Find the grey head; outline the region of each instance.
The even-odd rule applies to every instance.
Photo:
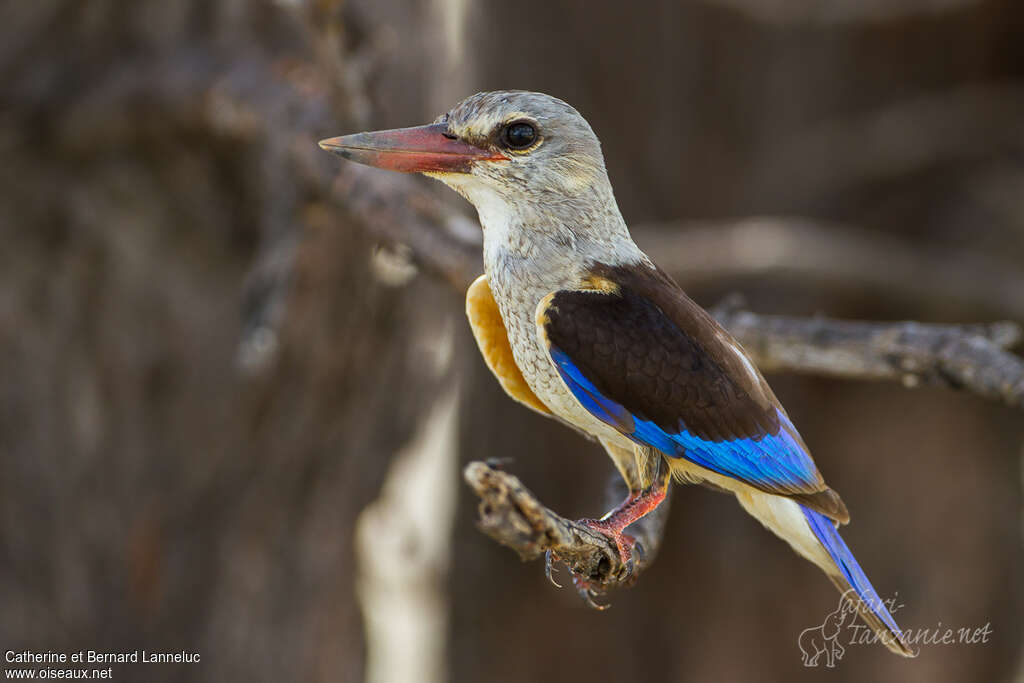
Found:
[[[447,133],[477,147],[493,150],[505,156],[507,160],[475,164],[469,173],[455,178],[453,174],[432,174],[466,195],[471,202],[477,192],[492,192],[511,203],[558,203],[580,199],[591,200],[596,192],[610,188],[599,141],[589,124],[573,107],[561,100],[546,94],[522,91],[481,92],[464,100],[435,121],[447,125]]]
[[[542,93],[510,90],[478,93],[463,100],[428,126],[358,134],[322,141],[320,146],[351,160],[391,170],[422,173],[439,180],[460,193],[477,208],[485,233],[485,244],[499,242],[522,246],[539,241],[555,242],[563,247],[587,246],[581,243],[595,239],[602,244],[631,242],[614,199],[597,135],[579,112],[564,101]]]

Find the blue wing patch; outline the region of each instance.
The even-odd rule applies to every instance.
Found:
[[[577,366],[569,359],[568,355],[556,348],[551,348],[551,355],[562,378],[569,386],[573,394],[588,411],[602,421],[614,427],[625,434],[633,432],[636,426],[632,415],[621,405],[604,397],[589,380],[585,378]]]
[[[820,489],[820,476],[813,461],[795,437],[797,431],[783,411],[777,411],[782,427],[776,435],[767,434],[758,437],[716,441],[701,438],[689,432],[681,419],[678,433],[664,430],[653,422],[634,415],[622,405],[604,395],[579,369],[568,355],[556,346],[550,346],[549,352],[560,375],[572,393],[591,414],[618,430],[633,441],[653,447],[670,457],[682,457],[716,473],[738,479],[762,489],[796,492]]]

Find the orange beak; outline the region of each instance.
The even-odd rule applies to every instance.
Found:
[[[446,136],[447,127],[444,123],[423,126],[362,133],[322,140],[318,143],[321,148],[355,162],[383,169],[401,172],[443,172],[468,173],[473,164],[480,161],[507,161],[508,157],[497,152],[480,148],[458,139]]]

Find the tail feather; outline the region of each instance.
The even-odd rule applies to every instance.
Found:
[[[905,656],[911,657],[915,656],[899,627],[837,530],[834,522],[820,513],[802,505],[801,509],[812,532],[827,552],[834,565],[834,571],[825,570],[829,577],[841,592],[848,596],[852,593],[859,599],[858,612],[867,625],[876,633],[880,641],[893,652]]]
[[[833,520],[790,497],[774,495],[747,487],[733,490],[742,506],[770,530],[788,543],[799,554],[821,568],[850,603],[851,609],[857,612],[888,649],[903,656],[915,656],[902,632],[838,532]]]

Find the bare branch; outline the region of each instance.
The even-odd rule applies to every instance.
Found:
[[[546,507],[513,475],[480,462],[472,462],[464,470],[464,479],[481,499],[478,525],[481,530],[495,540],[517,551],[523,560],[533,560],[550,550],[577,574],[591,583],[605,589],[629,585],[653,560],[661,543],[668,506],[668,498],[654,511],[629,528],[629,532],[636,538],[633,573],[628,576],[613,542],[603,535],[585,526],[562,517]],[[625,489],[619,480],[614,488],[620,493]]]
[[[1021,327],[1005,322],[988,325],[944,325],[913,322],[869,322],[759,315],[748,311],[728,310],[720,307],[713,311],[717,319],[732,332],[762,370],[785,370],[852,379],[881,379],[901,381],[905,387],[936,386],[968,391],[1024,409],[1024,359],[1003,350],[1021,339]]]

